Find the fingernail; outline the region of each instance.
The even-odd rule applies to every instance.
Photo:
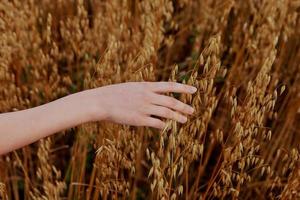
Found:
[[[193,93],[195,93],[197,90],[197,88],[195,87],[191,87],[190,91]]]
[[[181,120],[182,123],[186,123],[187,121],[187,117],[183,117]]]
[[[193,114],[195,110],[193,107],[190,107],[189,112],[191,114]]]

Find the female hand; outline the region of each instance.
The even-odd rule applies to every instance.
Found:
[[[58,132],[90,121],[108,120],[117,123],[138,126],[148,126],[162,129],[166,124],[161,120],[150,116],[152,115],[164,118],[173,119],[182,123],[186,122],[187,118],[182,114],[193,114],[193,108],[171,97],[160,94],[166,92],[189,93],[194,93],[196,88],[186,85],[170,82],[129,82],[106,86],[75,93],[40,106],[24,110],[0,114],[0,144],[0,155],[21,147]]]
[[[195,111],[192,107],[172,97],[160,94],[165,92],[188,93],[192,94],[197,90],[195,87],[173,82],[127,82],[125,83],[115,84],[89,90],[94,107],[92,117],[92,121],[105,120],[116,123],[137,126],[148,126],[160,129],[165,128],[165,122],[159,119],[150,116],[153,115],[159,117],[176,120],[181,123],[186,123],[187,117],[183,114],[191,114]]]

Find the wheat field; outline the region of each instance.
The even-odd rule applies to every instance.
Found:
[[[73,93],[110,84],[132,81],[173,81],[190,84],[199,88],[194,95],[167,94],[195,107],[196,111],[184,125],[171,120],[167,120],[167,127],[162,131],[147,127],[134,127],[105,122],[89,123],[70,129],[0,157],[0,199],[30,200],[63,199],[69,200],[124,199],[187,199],[209,200],[214,199],[300,199],[300,4],[300,0],[0,0],[0,112],[9,112],[34,107]]]

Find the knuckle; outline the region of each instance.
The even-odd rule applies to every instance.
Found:
[[[180,104],[178,106],[178,110],[183,111],[187,111],[188,108],[184,103],[180,102]]]
[[[175,119],[179,119],[181,115],[179,113],[175,112],[174,113],[174,117]]]
[[[131,123],[135,125],[140,125],[142,123],[142,119],[141,121],[138,117],[132,116],[131,119]]]
[[[142,104],[139,108],[139,112],[142,114],[146,114],[149,110],[149,106],[145,104]]]
[[[177,101],[175,99],[171,98],[169,102],[170,106],[174,108],[176,108],[178,105]]]
[[[147,81],[143,82],[144,84],[143,85],[143,89],[146,90],[151,90],[153,88],[153,84],[150,82],[145,82]]]
[[[160,126],[160,123],[158,119],[150,118],[145,121],[146,126],[156,127]]]
[[[171,82],[170,84],[170,88],[173,90],[175,90],[176,87],[176,83],[175,82]]]
[[[190,108],[188,106],[184,105],[182,110],[184,111],[182,112],[189,113],[190,112]]]
[[[181,87],[183,87],[181,88],[187,91],[191,90],[190,89],[190,86],[186,85],[182,85]]]
[[[149,125],[149,121],[146,119],[141,119],[139,123],[140,126],[148,126]]]
[[[182,111],[186,112],[184,111],[189,111],[189,106],[183,102],[180,101],[179,105],[178,106],[178,110]]]
[[[137,94],[137,98],[144,102],[147,102],[149,99],[149,93],[144,90],[141,89]]]
[[[187,105],[185,105],[185,112],[191,114],[192,114],[192,113],[194,110],[191,106]]]
[[[147,122],[148,127],[149,126],[156,127],[156,123],[158,123],[154,120],[150,120],[150,118]]]
[[[149,92],[145,92],[144,94],[144,98],[147,102],[151,101],[152,97],[152,94]]]
[[[165,108],[163,112],[164,116],[168,117],[172,117],[173,116],[173,112],[170,110],[166,108]]]

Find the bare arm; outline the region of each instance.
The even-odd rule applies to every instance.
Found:
[[[173,119],[185,124],[187,118],[182,114],[193,114],[193,108],[173,98],[160,94],[164,92],[194,93],[196,88],[182,84],[165,82],[129,82],[127,83],[116,84],[88,90],[70,95],[49,103],[33,108],[25,110],[0,114],[0,155],[24,146],[63,130],[70,128],[89,121],[98,121],[105,120],[117,123],[138,126],[148,126],[162,129],[166,124],[159,119],[151,117],[150,115]]]
[[[82,93],[76,93],[46,104],[33,108],[25,110],[1,114],[0,115],[0,155],[34,142],[40,139],[55,133],[72,127],[88,121],[89,117],[87,112],[89,105],[82,96]]]

